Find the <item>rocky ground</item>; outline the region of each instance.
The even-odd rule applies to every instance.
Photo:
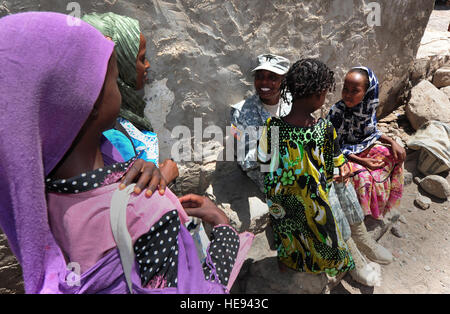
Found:
[[[423,176],[416,170],[418,152],[407,150],[407,160],[405,164],[405,187],[400,206],[390,213],[381,221],[366,218],[366,225],[372,237],[394,254],[394,262],[389,265],[382,265],[382,281],[379,287],[367,287],[356,282],[347,273],[337,286],[321,291],[334,294],[397,294],[432,293],[437,294],[450,293],[450,202],[436,197],[424,191],[415,181]],[[268,215],[264,212],[263,197],[258,190],[252,188],[249,180],[230,163],[221,163],[217,168],[208,192],[220,207],[225,210],[237,229],[244,230],[252,230],[256,235],[253,248],[249,255],[250,266],[245,264],[233,293],[318,293],[325,284],[323,279],[318,280],[307,276],[294,279],[295,274],[283,274],[278,272],[276,260],[276,252],[270,243],[271,239]],[[421,209],[415,202],[418,195],[428,197],[430,205],[427,209]],[[249,183],[236,188],[235,182]],[[443,174],[449,184],[450,184],[450,175]],[[293,284],[297,283],[303,287],[297,289]],[[279,276],[287,277],[282,279],[275,278]],[[283,288],[283,279],[286,285]],[[265,269],[270,267],[272,271]]]
[[[416,293],[427,294],[450,294],[450,202],[433,197],[419,188],[415,182],[405,186],[404,192],[400,207],[394,211],[381,223],[369,220],[365,223],[374,235],[382,229],[387,229],[378,242],[390,250],[394,256],[394,262],[389,265],[382,266],[382,284],[378,287],[366,287],[356,282],[347,274],[338,285],[333,289],[331,293],[350,294],[381,294],[390,293],[399,294],[403,293],[410,294]],[[414,203],[418,192],[431,198],[432,202],[429,208],[425,210],[419,208]],[[410,152],[406,166],[406,170],[414,171],[417,154]],[[450,175],[446,179],[450,184]]]

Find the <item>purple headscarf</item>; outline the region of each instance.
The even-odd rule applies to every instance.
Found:
[[[22,265],[26,293],[37,293],[42,291],[50,264],[60,260],[51,257],[61,254],[49,229],[45,194],[44,179],[58,163],[65,154],[88,117],[102,88],[114,44],[93,27],[81,21],[79,25],[73,25],[66,15],[48,12],[29,12],[20,14],[10,15],[0,19],[0,171],[2,178],[0,185],[0,225],[8,238],[11,249]]]

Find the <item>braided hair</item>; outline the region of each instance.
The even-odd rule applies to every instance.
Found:
[[[334,72],[329,69],[325,64],[317,59],[306,58],[297,61],[291,66],[281,85],[281,94],[284,101],[289,102],[288,94],[291,94],[293,103],[297,99],[320,93],[329,89],[333,91],[335,90],[335,85]]]

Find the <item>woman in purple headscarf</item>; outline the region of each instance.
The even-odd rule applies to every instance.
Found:
[[[119,190],[120,179],[135,160],[105,166],[100,148],[101,133],[113,125],[120,109],[120,94],[117,87],[117,65],[112,42],[104,38],[102,34],[84,22],[75,27],[64,14],[46,12],[29,12],[0,18],[0,92],[2,96],[0,106],[0,167],[3,177],[0,187],[0,225],[7,236],[11,248],[22,265],[26,293],[223,293],[229,290],[236,277],[253,237],[250,233],[237,234],[229,225],[226,216],[209,201],[198,196],[187,196],[182,199],[183,205],[168,188],[163,195],[156,193],[150,198],[132,193],[133,186],[123,190]],[[211,244],[205,264],[200,264],[192,238],[183,224],[188,214],[195,215],[215,225]],[[17,128],[17,121],[21,121],[21,127]]]

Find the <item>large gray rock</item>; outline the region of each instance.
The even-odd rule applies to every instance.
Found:
[[[428,121],[435,120],[441,121],[446,123],[450,123],[450,101],[446,95],[431,83],[427,80],[423,80],[411,90],[411,97],[409,102],[405,109],[406,115],[411,124],[414,129],[419,129],[421,125]]]
[[[444,87],[439,90],[442,91],[449,99],[450,101],[450,86],[446,86],[448,87]]]
[[[450,198],[450,186],[447,180],[441,176],[437,175],[430,175],[421,180],[419,186],[428,193],[441,199],[448,199],[449,196]]]

